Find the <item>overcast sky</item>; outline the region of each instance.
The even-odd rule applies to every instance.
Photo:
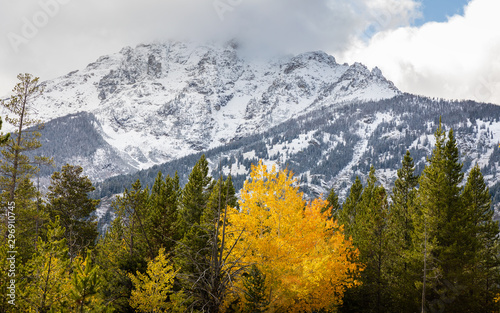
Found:
[[[219,0],[10,0],[0,0],[0,95],[6,95],[16,83],[17,73],[30,72],[45,81],[84,67],[102,55],[118,52],[125,46],[170,39],[217,40],[240,39],[250,53],[297,53],[314,50],[323,50],[336,57],[338,62],[361,62],[370,67],[378,66],[387,78],[393,81],[401,90],[423,95],[453,99],[472,99],[500,104],[500,37],[499,0]]]

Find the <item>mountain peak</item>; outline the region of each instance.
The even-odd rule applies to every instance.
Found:
[[[385,78],[382,73],[382,72],[378,67],[374,67],[371,72],[372,75],[378,77],[382,78],[386,79]]]
[[[310,61],[313,60],[319,63],[322,63],[332,67],[338,65],[334,57],[322,51],[311,51],[313,52],[308,52],[300,54],[294,58],[299,59],[299,58]]]
[[[390,98],[400,93],[393,84],[385,79],[377,67],[370,72],[364,65],[357,63],[350,66],[338,64],[333,56],[321,51],[315,51],[269,60],[252,60],[242,56],[235,40],[222,45],[170,41],[161,43],[141,44],[133,47],[125,47],[117,53],[101,57],[83,69],[45,83],[45,93],[36,100],[39,117],[47,120],[82,111],[92,113],[103,127],[99,130],[106,141],[127,159],[133,159],[135,168],[144,168],[229,142],[234,139],[265,131],[291,118],[296,117],[323,106],[342,105],[347,102]]]

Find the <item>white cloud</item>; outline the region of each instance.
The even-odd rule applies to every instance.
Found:
[[[383,72],[385,76],[392,80],[400,89],[413,93],[449,99],[473,99],[479,101],[500,104],[500,31],[500,20],[497,15],[500,10],[500,2],[496,0],[473,0],[466,7],[463,16],[455,15],[443,23],[428,23],[418,28],[414,27],[406,27],[378,32],[368,43],[359,42],[343,53],[341,59],[351,62],[355,60],[362,62],[370,66],[378,66]]]
[[[22,0],[1,0],[0,8],[0,95],[6,94],[16,82],[16,75],[21,72],[30,72],[44,80],[53,78],[84,67],[102,55],[116,52],[125,46],[165,39],[222,40],[238,38],[251,53],[300,52],[315,50],[324,50],[335,54],[349,47],[353,38],[371,37],[370,32],[378,32],[409,24],[418,14],[418,0],[317,0],[313,1],[295,0],[145,0],[141,1],[127,0]],[[373,26],[366,31],[368,24]]]

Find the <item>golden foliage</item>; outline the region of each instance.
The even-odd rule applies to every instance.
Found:
[[[128,276],[132,281],[135,288],[132,292],[129,302],[131,306],[142,312],[163,312],[172,308],[172,303],[167,300],[172,290],[174,278],[176,273],[166,257],[164,248],[159,249],[159,255],[153,260],[148,262],[148,266],[146,274],[138,272],[134,275],[129,273]]]
[[[344,290],[357,284],[354,275],[360,270],[360,266],[356,261],[358,252],[344,236],[342,226],[338,226],[336,222],[328,219],[327,213],[321,213],[321,209],[327,205],[324,200],[315,200],[307,204],[298,189],[296,180],[292,178],[292,173],[286,170],[278,172],[274,166],[270,171],[260,162],[258,166],[252,166],[250,181],[246,181],[241,193],[240,210],[230,209],[228,219],[231,244],[226,245],[231,248],[238,238],[231,255],[234,259],[239,259],[246,265],[256,264],[266,276],[271,311],[282,310],[293,312],[316,310],[335,306],[341,304]],[[234,291],[241,293],[241,281]]]

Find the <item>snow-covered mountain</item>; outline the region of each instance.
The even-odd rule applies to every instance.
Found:
[[[282,123],[260,134],[244,137],[220,147],[204,151],[212,170],[212,177],[219,177],[219,164],[224,175],[231,174],[237,190],[242,187],[251,167],[261,159],[266,163],[289,169],[299,178],[300,185],[306,196],[326,195],[332,186],[343,200],[357,175],[364,182],[372,164],[375,168],[378,179],[390,193],[405,151],[409,150],[415,162],[417,174],[421,172],[434,146],[434,135],[440,116],[445,130],[453,129],[459,149],[464,172],[468,172],[477,162],[494,197],[494,203],[498,213],[500,206],[500,147],[500,106],[469,101],[450,101],[438,100],[406,94],[402,94],[392,98],[377,101],[355,102],[343,105],[326,105],[321,108]],[[105,197],[118,193],[138,179],[145,185],[152,186],[158,170],[165,175],[173,175],[177,171],[183,184],[187,182],[188,175],[202,153],[197,153],[130,175],[115,176],[98,184],[97,197]]]
[[[446,129],[454,128],[466,173],[476,162],[480,165],[493,195],[496,208],[500,208],[500,148],[500,106],[469,101],[445,101],[402,93],[376,69],[369,70],[361,64],[338,64],[333,57],[323,52],[313,52],[264,60],[245,57],[233,41],[224,45],[166,42],[121,49],[119,53],[102,57],[85,68],[44,83],[46,92],[33,102],[39,118],[46,121],[41,138],[42,146],[35,154],[55,157],[56,168],[42,168],[42,181],[66,163],[81,165],[86,173],[98,186],[95,196],[100,198],[119,193],[137,179],[150,186],[158,171],[171,175],[178,171],[184,184],[191,169],[202,153],[206,154],[214,176],[219,175],[219,163],[225,175],[230,173],[237,188],[242,187],[251,165],[261,158],[267,163],[290,168],[299,178],[302,189],[308,196],[316,196],[334,187],[342,199],[356,176],[365,177],[373,164],[382,184],[390,190],[403,155],[409,149],[416,162],[417,172],[422,170],[434,144],[433,134],[440,115]]]
[[[323,52],[314,52],[265,60],[257,60],[243,57],[236,43],[232,42],[222,45],[167,42],[125,48],[113,55],[103,56],[83,69],[44,83],[45,91],[34,103],[38,116],[46,122],[72,114],[75,119],[80,111],[90,113],[87,123],[94,126],[92,133],[101,137],[93,152],[86,151],[85,160],[86,172],[96,181],[116,174],[130,172],[136,169],[143,169],[190,154],[226,144],[236,139],[263,132],[288,120],[328,106],[339,106],[362,101],[387,99],[402,94],[391,82],[385,79],[377,67],[371,71],[361,64],[338,64],[333,57]],[[72,160],[82,159],[74,148]]]

